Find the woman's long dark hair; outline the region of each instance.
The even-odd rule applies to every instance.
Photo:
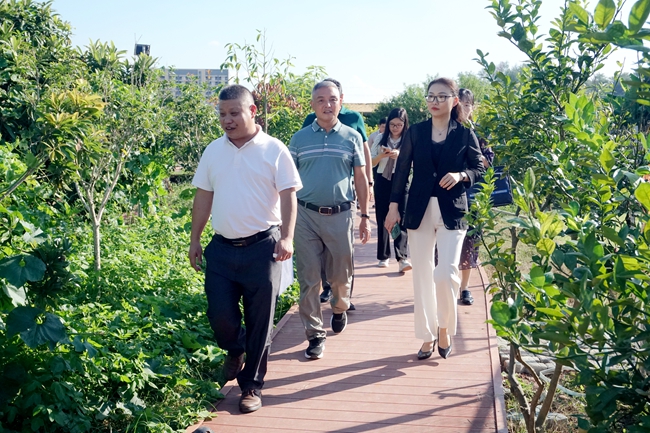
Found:
[[[459,96],[459,88],[455,81],[451,79],[442,77],[432,80],[427,87],[427,93],[434,84],[440,83],[450,88],[453,96]],[[464,110],[459,100],[459,103],[452,109],[451,114],[451,119],[460,122],[464,117]]]
[[[391,120],[395,119],[399,119],[404,123],[404,127],[401,133],[400,138],[404,136],[409,127],[408,115],[404,108],[401,107],[392,109],[387,117],[386,128],[383,134],[379,143],[380,148],[382,146],[388,147],[388,139],[390,135],[390,124]]]
[[[473,107],[475,104],[475,100],[473,92],[469,89],[465,88],[460,88],[459,93],[459,106],[464,102],[469,102]],[[463,118],[460,119],[462,124],[466,121],[473,121],[473,115],[467,113],[463,105]]]

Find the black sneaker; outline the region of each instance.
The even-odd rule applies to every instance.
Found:
[[[308,359],[318,359],[322,358],[325,346],[325,338],[316,337],[316,338],[309,340],[309,346],[305,352],[305,357]]]
[[[347,316],[346,312],[338,314],[332,314],[330,323],[332,331],[336,334],[343,332],[345,330],[347,323]]]
[[[332,298],[332,292],[331,287],[327,286],[325,287],[324,287],[323,291],[320,295],[320,301],[321,303],[325,303],[329,302]]]

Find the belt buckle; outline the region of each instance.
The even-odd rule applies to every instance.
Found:
[[[322,215],[326,215],[331,216],[333,213],[333,208],[331,207],[319,207],[318,212]]]
[[[245,240],[239,240],[237,241],[233,241],[232,244],[235,247],[245,247],[247,244]]]

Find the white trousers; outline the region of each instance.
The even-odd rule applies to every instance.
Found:
[[[460,285],[460,279],[458,266],[466,230],[449,230],[445,228],[437,198],[432,196],[418,230],[408,230],[409,244],[413,269],[415,337],[427,342],[433,341],[437,339],[439,327],[448,329],[448,334],[452,336],[456,334],[457,322],[457,303],[456,298]],[[434,266],[434,251],[437,243],[438,251],[438,265]]]

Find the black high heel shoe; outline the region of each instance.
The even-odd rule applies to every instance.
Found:
[[[427,359],[431,357],[436,345],[436,341],[434,341],[432,347],[430,351],[424,352],[423,353],[422,349],[419,350],[417,356],[418,360],[423,360]]]
[[[449,347],[445,348],[446,349],[441,348],[439,344],[438,345],[438,352],[440,356],[444,359],[447,359],[450,354],[451,354],[452,350],[452,342],[450,337],[450,343]],[[438,338],[439,340],[439,336],[438,334]]]

